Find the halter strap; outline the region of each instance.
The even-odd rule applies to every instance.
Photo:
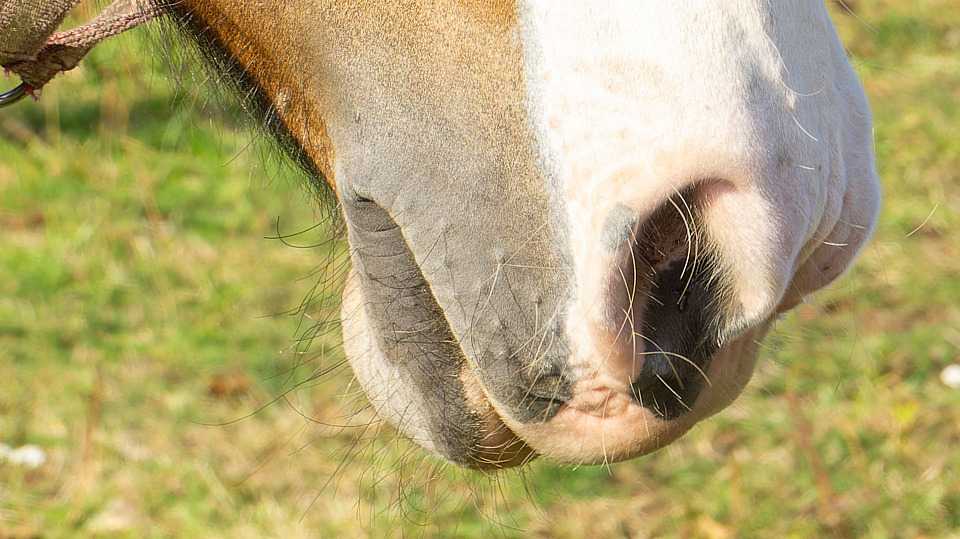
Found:
[[[76,67],[84,56],[99,42],[149,21],[163,11],[149,0],[116,0],[94,19],[79,27],[63,32],[53,33],[70,11],[74,9],[80,0],[9,0],[0,7],[0,64],[9,72],[19,75],[23,82],[21,86],[0,96],[0,106],[12,103],[28,94],[32,95],[56,75]]]

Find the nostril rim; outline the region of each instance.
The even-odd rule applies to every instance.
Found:
[[[635,234],[635,228],[639,217],[638,213],[619,203],[608,213],[604,220],[601,230],[601,244],[605,250],[612,252],[617,250],[632,240]]]

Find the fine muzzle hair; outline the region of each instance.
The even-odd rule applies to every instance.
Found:
[[[596,464],[632,458],[662,447],[737,398],[752,375],[759,344],[776,316],[840,275],[873,229],[879,199],[869,142],[869,115],[864,97],[821,5],[803,5],[830,40],[814,42],[802,29],[783,30],[796,14],[784,8],[755,5],[757,17],[712,4],[679,18],[688,8],[650,5],[636,12],[604,4],[575,3],[576,9],[528,1],[515,22],[521,41],[497,41],[501,52],[470,50],[456,55],[480,55],[476,67],[400,64],[391,76],[419,94],[396,90],[397,105],[369,106],[345,132],[370,137],[368,151],[341,155],[338,184],[354,265],[343,311],[346,350],[357,377],[382,418],[431,451],[457,465],[482,468],[515,466],[539,455],[569,464]],[[800,97],[790,90],[804,80],[824,90]],[[743,26],[735,40],[724,20],[738,20]],[[780,58],[776,51],[799,51]]]
[[[159,4],[238,84],[240,94],[316,182],[335,195],[343,216],[352,264],[341,307],[344,349],[357,379],[382,420],[448,463],[474,468],[514,467],[539,456],[570,464],[599,464],[628,459],[658,450],[736,399],[752,376],[760,343],[776,317],[843,274],[874,228],[880,199],[871,146],[871,120],[867,101],[822,2],[611,2],[536,0],[465,2],[447,0],[311,1],[305,10],[286,2],[260,2],[256,18],[240,0],[186,0]]]

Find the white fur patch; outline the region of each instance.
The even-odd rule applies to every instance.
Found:
[[[639,366],[635,358],[600,356],[597,330],[610,332],[622,325],[623,310],[608,298],[616,255],[603,250],[600,239],[606,215],[618,205],[625,205],[643,218],[680,191],[702,184],[689,202],[700,207],[708,238],[730,278],[738,319],[730,320],[729,332],[761,323],[777,310],[788,291],[808,294],[836,277],[859,250],[875,222],[878,194],[870,144],[868,106],[821,1],[769,2],[748,1],[525,0],[520,14],[528,84],[528,104],[536,128],[557,172],[568,212],[578,288],[568,327],[575,342],[574,368],[606,378],[602,383],[624,386]],[[817,261],[814,271],[801,271],[808,259]],[[843,238],[825,246],[828,235]]]

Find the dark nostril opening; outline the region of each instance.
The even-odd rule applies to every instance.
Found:
[[[633,384],[634,396],[639,403],[664,419],[675,419],[690,410],[703,387],[707,383],[706,372],[711,358],[717,349],[717,332],[719,324],[719,288],[713,276],[714,268],[707,255],[701,254],[674,260],[657,273],[651,287],[644,314],[641,332],[637,337],[644,345],[643,365],[640,374]]]

